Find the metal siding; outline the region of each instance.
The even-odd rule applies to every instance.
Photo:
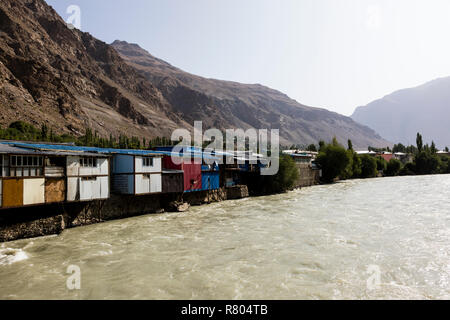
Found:
[[[128,155],[115,155],[113,159],[113,173],[133,173],[133,158],[135,157]]]
[[[70,176],[78,176],[79,174],[79,170],[80,166],[79,161],[80,157],[70,156],[68,156],[67,159],[67,175]]]
[[[101,182],[100,177],[98,177],[94,180],[90,180],[91,182],[91,186],[92,194],[91,198],[92,200],[97,199],[101,199]]]
[[[7,179],[3,181],[3,207],[18,207],[23,205],[23,179]]]
[[[137,156],[135,158],[135,172],[138,173],[158,173],[162,171],[162,165],[161,167],[162,162],[160,157],[153,157],[153,166],[149,167],[144,167],[143,164],[143,157]]]
[[[92,200],[93,198],[93,185],[92,180],[86,180],[80,179],[80,200],[84,201],[87,200]]]
[[[109,193],[110,195],[109,188],[109,177],[99,177],[98,179],[100,182],[100,189],[101,187],[100,193],[100,197],[101,199],[105,199],[109,198]]]
[[[80,199],[80,189],[79,185],[80,181],[80,178],[76,177],[72,178],[68,178],[67,195],[67,201],[76,201]]]
[[[109,159],[105,158],[98,158],[97,160],[99,164],[100,175],[108,175],[109,173]]]
[[[152,174],[150,178],[150,192],[154,193],[158,193],[162,192],[162,175],[160,174]]]
[[[129,175],[128,178],[128,192],[129,194],[133,194],[135,193],[134,176],[135,175]]]
[[[134,175],[114,175],[113,178],[113,191],[122,194],[134,194]]]
[[[143,164],[142,164],[143,162],[142,157],[136,156],[135,157],[135,168],[134,166],[135,173],[142,173],[143,171]]]
[[[184,176],[184,190],[187,191],[198,191],[202,190],[202,179],[201,164],[192,163],[192,162],[190,163],[185,163],[183,164]],[[194,183],[193,184],[190,182],[194,181]]]
[[[94,168],[88,167],[80,167],[79,171],[79,175],[82,176],[90,176],[94,175]]]
[[[162,189],[164,193],[176,193],[180,192],[180,193],[184,191],[184,181],[183,174],[182,172],[180,173],[163,173],[162,178]]]
[[[136,194],[143,194],[150,193],[150,179],[146,176],[142,174],[136,174],[135,177],[135,182]]]
[[[23,205],[41,204],[45,203],[45,178],[40,178],[38,179],[24,179],[23,186]]]
[[[212,172],[202,172],[202,190],[215,190],[219,189],[219,185],[220,185],[219,181],[220,179],[219,172],[214,171]]]

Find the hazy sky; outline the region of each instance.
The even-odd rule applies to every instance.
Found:
[[[81,29],[108,43],[118,39],[138,44],[154,55],[186,71],[206,77],[249,83],[260,83],[281,91],[303,104],[326,108],[349,116],[357,106],[366,104],[398,89],[415,86],[436,78],[450,75],[450,0],[202,0],[47,0],[65,20],[71,15],[66,13],[68,5],[78,5],[81,10]]]

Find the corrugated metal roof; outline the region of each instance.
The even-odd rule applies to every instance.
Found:
[[[33,154],[37,153],[35,151],[19,148],[14,147],[10,145],[1,143],[3,144],[0,144],[0,153],[3,154]]]
[[[163,153],[149,150],[116,149],[110,148],[84,147],[85,146],[59,145],[40,143],[34,143],[12,142],[2,142],[2,144],[8,144],[17,147],[40,150],[41,151],[49,151],[70,152],[74,152],[86,154],[87,153],[91,153],[92,155],[99,154],[105,155],[110,154],[117,154],[140,155],[149,155],[162,156]]]
[[[105,155],[123,154],[127,155],[150,156],[168,156],[209,159],[218,160],[220,159],[207,154],[196,151],[192,153],[189,151],[193,151],[196,149],[185,149],[186,153],[183,152],[177,153],[170,151],[141,150],[127,149],[103,148],[56,144],[40,143],[30,143],[10,141],[1,141],[0,145],[8,145],[14,147],[18,147],[30,150],[31,149],[37,150],[42,152],[45,151],[71,152],[75,152],[79,155],[82,153],[87,156],[89,152],[92,156],[100,154]]]
[[[96,153],[82,152],[74,152],[51,150],[39,150],[31,148],[20,147],[8,145],[6,144],[0,143],[0,154],[5,154],[28,155],[41,155],[46,156],[44,155],[53,156],[89,156],[102,157],[106,157],[109,155],[101,155]]]

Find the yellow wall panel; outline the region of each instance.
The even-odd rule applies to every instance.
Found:
[[[23,206],[23,179],[3,179],[3,208],[12,207],[18,207]]]

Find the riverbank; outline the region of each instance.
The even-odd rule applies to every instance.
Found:
[[[247,186],[241,185],[223,189],[204,191],[181,194],[160,194],[141,196],[111,195],[109,199],[86,202],[66,203],[10,209],[0,211],[0,242],[4,242],[56,234],[60,234],[65,229],[94,224],[112,220],[127,218],[147,214],[177,211],[178,203],[186,204],[190,206],[196,206],[211,203],[224,201],[228,199],[241,199],[249,196]]]

